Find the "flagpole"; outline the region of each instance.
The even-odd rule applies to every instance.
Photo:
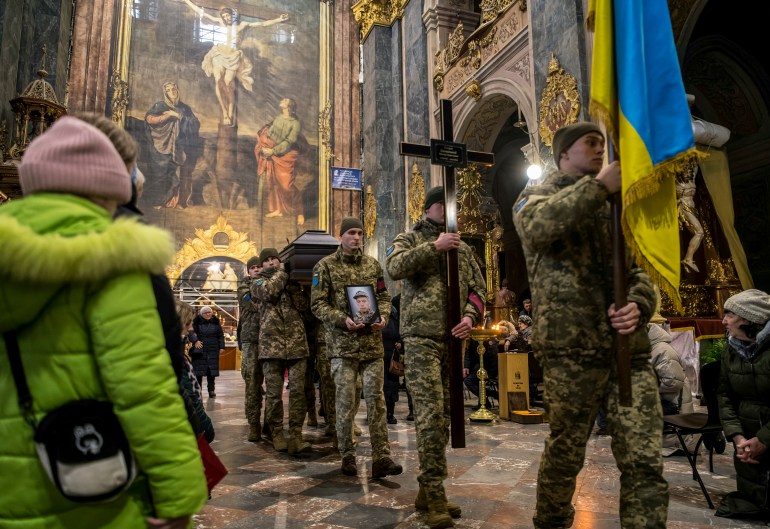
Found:
[[[610,195],[612,231],[613,288],[615,309],[619,310],[627,305],[627,298],[626,293],[627,287],[626,246],[621,224],[622,208],[622,194],[618,192]],[[619,398],[620,406],[628,407],[632,406],[631,374],[629,340],[629,336],[615,332],[615,345]],[[608,157],[609,163],[620,160],[612,141],[608,141]]]

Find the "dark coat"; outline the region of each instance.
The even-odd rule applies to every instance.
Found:
[[[750,359],[741,356],[732,346],[728,346],[722,357],[718,395],[721,420],[726,438],[730,440],[739,433],[749,440],[755,436],[766,446],[770,446],[770,350],[770,335],[761,341],[762,333],[758,337],[758,352]],[[768,508],[768,472],[770,472],[770,451],[766,451],[758,464],[745,463],[734,457],[738,492],[759,508]]]
[[[215,315],[208,321],[198,314],[193,321],[193,328],[198,340],[202,341],[203,349],[190,348],[190,353],[196,376],[204,376],[208,374],[215,376],[219,376],[219,361],[220,351],[225,347],[223,330],[219,320]]]
[[[401,339],[399,325],[399,309],[396,300],[399,296],[395,296],[394,302],[391,306],[391,312],[386,326],[382,331],[382,335],[384,351],[384,393],[386,401],[398,402],[399,398],[399,377],[390,373],[389,368],[394,351],[396,342],[401,343]],[[403,355],[403,345],[400,352]],[[399,359],[404,362],[403,356]]]

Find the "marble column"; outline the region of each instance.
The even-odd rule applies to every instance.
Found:
[[[110,54],[112,43],[112,29],[115,4],[114,0],[94,0],[77,2],[73,35],[71,69],[69,92],[69,111],[83,111],[104,113],[107,109],[110,74]]]

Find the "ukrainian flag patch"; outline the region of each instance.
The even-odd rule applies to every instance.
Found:
[[[261,279],[257,281],[257,286],[263,286],[261,285],[265,282],[263,281],[265,280]]]
[[[388,256],[394,251],[395,247],[395,245],[391,245],[386,251],[386,256]]]
[[[312,286],[316,286],[319,282],[319,273],[318,271],[314,271],[313,273],[312,282]]]
[[[517,214],[523,208],[526,203],[528,199],[528,197],[526,197],[516,205],[514,209],[514,214]]]

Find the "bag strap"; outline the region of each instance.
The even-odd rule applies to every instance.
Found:
[[[18,404],[27,423],[35,429],[37,426],[34,414],[32,409],[33,405],[32,397],[26,379],[20,354],[17,334],[15,330],[2,333],[8,356],[11,370],[16,387],[18,399]]]

